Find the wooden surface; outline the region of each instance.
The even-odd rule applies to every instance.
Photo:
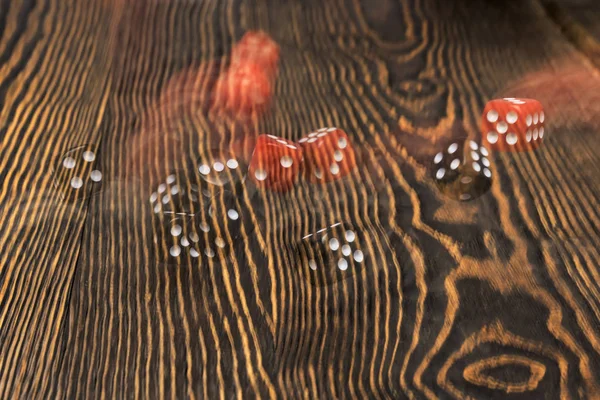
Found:
[[[600,182],[598,129],[600,74],[580,35],[600,41],[597,20],[580,18],[600,11],[590,2],[554,2],[551,11],[539,1],[448,1],[422,0],[240,1],[0,0],[0,398],[253,398],[420,398],[600,399]],[[200,158],[209,148],[234,146],[190,106],[152,111],[171,75],[227,55],[233,43],[249,29],[266,29],[283,49],[272,112],[239,132],[238,139],[264,131],[294,140],[320,126],[343,126],[364,156],[359,172],[344,183],[317,190],[304,185],[289,195],[259,194],[240,198],[247,214],[234,255],[219,263],[165,265],[156,261],[144,182],[136,178],[136,166],[180,168],[190,176],[195,172],[179,160]],[[547,107],[549,139],[533,153],[494,155],[492,190],[474,202],[458,203],[444,198],[431,182],[428,161],[438,142],[462,131],[476,139],[481,110],[488,99],[506,94],[538,98]],[[370,234],[370,267],[335,285],[315,287],[300,275],[289,246],[298,236],[304,219],[316,216],[324,221],[348,220]],[[82,201],[65,201],[58,197],[50,173],[57,156],[84,143],[96,145],[104,179],[101,194]],[[586,30],[569,36],[563,11]],[[138,154],[143,141],[153,149]],[[158,127],[148,128],[147,121],[154,118]]]

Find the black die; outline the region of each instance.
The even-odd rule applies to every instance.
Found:
[[[489,158],[489,151],[484,147],[471,140],[463,139],[445,143],[440,150],[434,157],[432,165],[432,177],[441,193],[454,200],[465,201],[473,200],[483,195],[490,189],[492,182],[491,164]]]
[[[96,146],[92,145],[84,145],[68,151],[59,157],[54,163],[53,174],[54,185],[60,197],[65,200],[70,201],[78,199],[84,199],[101,191],[103,175],[98,165]]]
[[[315,286],[322,286],[329,285],[352,276],[360,271],[368,261],[368,253],[365,246],[365,238],[361,231],[347,223],[336,223],[305,236],[296,245],[297,264],[302,274]]]

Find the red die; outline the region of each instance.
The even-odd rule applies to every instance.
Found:
[[[234,47],[232,51],[232,65],[242,65],[248,62],[258,65],[265,73],[270,78],[274,78],[276,74],[280,50],[276,42],[266,33],[262,31],[248,31]]]
[[[224,75],[218,79],[215,89],[215,107],[227,110],[242,116],[247,116],[254,111],[261,112],[265,110],[269,103],[271,95],[271,85],[266,75],[258,65],[251,63],[233,65]]]
[[[314,182],[327,182],[339,179],[347,175],[354,169],[356,162],[354,151],[347,135],[343,130],[334,127],[320,129],[299,140],[304,151],[305,159],[305,171],[308,180]]]
[[[540,146],[545,133],[544,126],[545,117],[543,107],[539,101],[530,99],[505,98],[489,101],[484,110],[482,118],[482,128],[483,144],[496,151],[526,151],[535,149]]]
[[[271,135],[260,135],[257,139],[255,148],[249,166],[249,177],[259,186],[282,192],[291,189],[296,182],[300,171],[303,160],[303,152],[301,148],[293,142],[288,140]]]

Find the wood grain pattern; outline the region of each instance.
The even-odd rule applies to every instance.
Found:
[[[563,32],[545,4],[537,1],[345,0],[288,2],[271,0],[123,1],[0,1],[0,398],[343,398],[476,399],[501,398],[600,399],[600,183],[597,99],[600,77],[590,57]],[[237,203],[245,212],[238,241],[224,229],[231,252],[220,258],[169,265],[158,260],[153,235],[161,229],[147,203],[154,184],[173,169],[190,182],[200,182],[194,163],[217,148],[237,152],[263,131],[295,140],[321,126],[343,126],[360,154],[360,168],[349,178],[320,188],[303,182],[288,195],[235,188]],[[459,203],[444,198],[430,179],[429,164],[438,143],[461,134],[477,140],[480,114],[488,98],[506,95],[538,98],[548,109],[548,138],[537,152],[495,154],[492,190],[474,202]],[[195,80],[194,93],[165,103],[164,91],[171,79],[212,60],[222,69],[233,43],[249,29],[264,29],[281,45],[281,60],[271,112],[244,122],[224,120],[198,106],[209,85]],[[313,286],[299,271],[292,245],[312,226],[346,221],[364,233],[368,267],[333,285]],[[101,193],[85,200],[66,201],[56,196],[49,170],[59,155],[82,144],[96,144],[104,179]],[[217,207],[226,204],[223,195],[215,200]]]

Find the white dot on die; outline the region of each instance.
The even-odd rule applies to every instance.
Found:
[[[483,146],[481,146],[480,151],[483,156],[488,156],[489,154],[488,150]]]
[[[473,162],[472,166],[475,171],[479,172],[481,171],[481,167],[477,162]]]
[[[190,243],[189,242],[187,238],[188,237],[183,236],[180,241],[181,245],[184,247],[190,246],[189,245]]]
[[[445,175],[446,170],[444,168],[440,168],[436,173],[436,177],[438,180],[442,179]]]
[[[205,251],[204,251],[207,257],[212,258],[215,256],[215,252],[210,248],[206,248]]]
[[[335,238],[333,238],[329,240],[329,245],[331,249],[331,250],[335,251],[338,250],[339,246],[339,241]]]
[[[170,196],[168,194],[164,196],[163,195],[162,202],[163,204],[167,204],[170,200]]]
[[[447,151],[448,151],[449,154],[453,154],[458,148],[458,144],[456,143],[454,143],[449,146]]]
[[[454,170],[458,168],[460,164],[460,160],[458,159],[456,159],[451,162],[450,167],[453,171]]]
[[[310,268],[313,270],[316,270],[317,268],[317,264],[315,260],[311,259],[308,263]]]
[[[307,142],[308,138],[304,137],[306,138],[302,138],[297,142],[299,143],[303,143]]]
[[[360,250],[356,250],[354,253],[354,259],[355,261],[360,263],[361,262],[364,260],[364,255],[362,251]]]
[[[207,223],[203,222],[202,221],[199,225],[200,229],[204,232],[206,233],[210,231],[210,227]]]
[[[539,120],[539,117],[537,113],[536,112],[533,116],[533,122],[534,124],[538,124]]]
[[[490,170],[488,168],[484,168],[483,172],[486,177],[491,178],[492,175]]]
[[[171,189],[171,194],[174,195],[178,194],[180,189],[178,185],[174,185]]]
[[[158,193],[162,193],[165,192],[166,188],[166,185],[164,184],[160,184],[158,188]]]
[[[317,132],[313,132],[308,135],[310,138],[315,137],[319,134]]]
[[[498,133],[503,134],[507,132],[508,130],[508,125],[506,122],[502,121],[497,124],[496,129]]]
[[[347,244],[346,244],[342,246],[342,254],[345,256],[349,256],[351,253],[351,247]]]
[[[343,138],[339,138],[337,143],[339,148],[342,149],[346,148],[347,144],[347,140],[346,139],[342,137]]]
[[[322,179],[323,175],[321,170],[317,169],[314,172],[315,176],[319,179]]]
[[[181,253],[181,248],[177,245],[175,245],[170,248],[170,252],[171,256],[176,257],[178,257]]]
[[[506,138],[506,142],[510,145],[512,145],[516,144],[518,139],[516,134],[512,132],[508,134]]]
[[[338,129],[336,127],[332,127],[326,130],[328,131],[326,132],[330,133],[335,131],[336,130]]]
[[[271,134],[267,135],[268,137],[276,140],[280,138],[276,137],[278,136],[270,135]]]
[[[538,138],[538,136],[539,132],[537,128],[536,127],[533,131],[533,140],[537,140]]]
[[[169,175],[166,180],[167,184],[171,184],[175,182],[176,178],[175,175]]]
[[[348,262],[345,259],[341,258],[338,261],[338,268],[343,271],[347,270],[348,266]]]
[[[498,119],[498,112],[494,110],[490,110],[487,114],[487,120],[491,123],[493,123],[497,121]]]
[[[293,160],[290,156],[286,155],[282,157],[281,156],[280,163],[284,168],[288,168],[292,166],[293,164]]]
[[[531,115],[527,115],[526,120],[526,124],[528,127],[531,126],[533,119]]]
[[[528,130],[526,133],[526,140],[527,142],[531,142],[532,137],[532,133],[531,130]]]
[[[155,192],[151,194],[150,198],[150,202],[154,203],[157,199],[158,198],[158,194]]]
[[[343,154],[340,150],[336,150],[334,153],[334,157],[335,161],[340,162],[341,162],[343,158]]]
[[[232,209],[229,209],[227,213],[229,218],[232,220],[237,220],[239,218],[239,214],[236,210]]]
[[[314,137],[307,140],[308,143],[313,143],[317,141],[317,138]]]
[[[210,167],[207,165],[201,165],[199,168],[199,172],[204,175],[208,175],[210,172]]]
[[[489,143],[494,144],[498,141],[498,136],[496,132],[488,132],[487,136],[487,140]]]
[[[74,159],[71,157],[66,157],[63,161],[63,166],[68,169],[71,169],[75,167],[76,163],[75,159]]]
[[[170,231],[173,236],[179,236],[182,232],[182,228],[181,226],[177,224],[172,227]]]
[[[98,170],[94,170],[90,173],[90,177],[92,181],[96,182],[100,182],[102,178],[102,173]]]
[[[540,139],[543,138],[544,134],[545,130],[544,132],[544,127],[540,127],[542,128],[539,128],[539,137]]]
[[[198,256],[200,255],[196,249],[192,248],[191,250],[190,248],[190,255],[194,258],[200,257]]]
[[[487,158],[483,157],[481,161],[484,166],[488,167],[490,166],[490,162]]]
[[[330,166],[330,170],[333,175],[337,175],[338,174],[340,170],[338,165],[339,164],[335,163]]]
[[[480,147],[478,147],[477,143],[471,140],[469,143],[471,149],[476,151]]]
[[[437,164],[441,162],[443,158],[443,154],[441,152],[437,154],[436,155],[434,159],[434,163]]]
[[[95,154],[91,151],[85,151],[83,154],[83,159],[88,162],[91,162],[95,160]]]
[[[265,170],[261,169],[257,169],[254,174],[256,179],[259,181],[264,181],[267,177],[267,173]]]
[[[199,241],[199,237],[197,233],[195,232],[191,232],[189,235],[189,237],[192,241],[196,243],[197,242]]]
[[[159,203],[157,203],[154,208],[154,212],[157,213],[159,213],[161,210],[161,204]]]
[[[480,158],[479,154],[477,152],[473,151],[471,152],[471,156],[473,160],[478,161]]]
[[[73,177],[70,182],[71,186],[75,189],[78,189],[82,187],[83,183],[82,179],[78,177]]]
[[[516,113],[517,112],[511,111],[507,113],[506,118],[506,119],[509,124],[513,124],[517,122],[518,118],[518,114]]]
[[[215,239],[215,243],[218,247],[223,248],[225,247],[225,241],[221,238],[220,237]]]
[[[353,231],[349,230],[348,229],[345,233],[345,237],[347,242],[352,243],[355,239],[355,233]]]
[[[224,166],[223,163],[219,162],[215,162],[213,166],[214,170],[218,172],[222,172],[224,170]]]
[[[472,182],[472,178],[467,176],[465,176],[461,178],[461,182],[465,184],[468,184]]]
[[[543,123],[545,119],[545,115],[544,112],[540,112],[539,119],[540,122]]]

